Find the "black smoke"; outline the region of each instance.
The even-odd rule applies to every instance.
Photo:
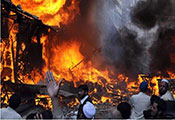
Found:
[[[112,1],[100,0],[95,1],[96,7],[96,17],[95,15],[97,27],[98,28],[100,32],[99,36],[102,50],[102,56],[105,60],[105,64],[104,61],[100,64],[103,64],[103,68],[113,69],[114,70],[116,74],[124,74],[130,78],[129,80],[135,80],[137,79],[137,75],[143,73],[147,74],[149,72],[149,68],[148,63],[149,62],[148,58],[145,44],[138,36],[138,31],[134,30],[131,30],[128,26],[127,28],[127,24],[129,24],[129,19],[122,19],[122,17],[120,17],[118,9],[116,9],[116,6],[120,7],[122,11],[122,5],[119,6],[116,2]],[[127,18],[127,12],[123,11],[123,18]],[[123,6],[126,8],[125,3],[129,1],[125,1],[127,0],[123,1]],[[98,65],[101,62],[99,61]]]
[[[174,18],[175,12],[174,14],[175,6],[175,1],[173,0],[146,0],[144,1],[139,1],[133,9],[132,8],[131,15],[131,19],[133,23],[137,26],[142,29],[148,30],[148,31],[156,25],[158,26],[158,29],[155,34],[157,34],[158,37],[154,40],[150,48],[149,49],[150,58],[151,60],[149,65],[150,67],[150,73],[156,75],[156,74],[160,74],[166,77],[167,71],[173,71],[174,73],[173,62],[170,55],[174,54],[174,51],[175,47],[173,46],[173,42],[172,37],[175,36],[175,16]]]
[[[156,23],[162,22],[167,20],[167,18],[166,17],[171,15],[173,11],[172,10],[172,6],[173,8],[171,0],[146,0],[144,1],[139,1],[135,7],[133,9],[131,13],[131,18],[132,22],[136,24],[139,27],[146,29],[150,29],[156,25]]]
[[[172,27],[166,27],[164,26],[159,28],[158,33],[159,34],[158,38],[154,43],[149,50],[150,52],[151,57],[150,68],[150,72],[151,70],[152,74],[156,74],[158,73],[164,76],[167,76],[167,71],[171,71],[175,72],[175,69],[173,68],[175,65],[173,67],[173,62],[170,55],[175,54],[175,46],[173,46],[173,37],[175,37],[175,22],[173,26],[172,23],[170,23],[166,25]]]
[[[105,55],[109,60],[112,66],[113,64],[117,70],[118,71],[121,73],[122,73],[131,78],[136,78],[137,76],[137,74],[143,73],[147,73],[148,71],[148,69],[146,65],[143,65],[147,62],[143,59],[145,56],[145,51],[146,49],[143,44],[138,42],[137,35],[137,33],[136,32],[124,27],[118,32],[117,30],[116,33],[111,37],[113,38],[106,40],[108,41],[107,48],[104,49],[104,53]]]
[[[63,32],[58,34],[56,39],[50,39],[53,46],[61,45],[63,41],[69,42],[73,39],[81,43],[80,50],[81,54],[85,57],[90,56],[88,60],[91,60],[96,68],[100,70],[111,69],[117,73],[121,73],[124,74],[130,78],[136,79],[137,75],[141,73],[148,74],[159,69],[162,64],[157,62],[155,58],[158,56],[156,51],[159,51],[160,47],[165,47],[159,44],[155,47],[154,45],[160,38],[159,32],[156,30],[165,22],[167,22],[167,16],[174,14],[172,13],[173,6],[172,1],[168,0],[166,2],[163,0],[151,0],[141,1],[137,2],[136,6],[132,9],[130,14],[131,20],[125,19],[120,20],[117,16],[117,12],[116,5],[120,5],[114,1],[100,0],[95,1],[91,0],[81,0],[79,5],[80,9],[80,15],[77,16],[74,21],[69,24],[63,26]],[[129,29],[128,24],[133,26],[137,25],[137,29]],[[100,49],[100,52],[95,54],[91,53],[96,49]],[[163,57],[163,54],[158,57]],[[154,29],[155,25],[158,27]],[[117,27],[116,25],[122,25]],[[127,13],[122,12],[126,15]],[[150,50],[148,49],[152,46]],[[151,63],[149,62],[151,58]],[[155,61],[157,63],[154,65]],[[133,0],[129,0],[130,2]],[[142,34],[140,37],[140,33]],[[93,54],[93,56],[90,55]]]

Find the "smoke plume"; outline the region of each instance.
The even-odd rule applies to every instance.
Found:
[[[164,47],[161,39],[160,38],[161,31],[165,28],[162,26],[160,31],[160,26],[167,22],[168,18],[166,17],[173,15],[174,2],[170,0],[136,0],[80,0],[80,14],[70,25],[63,26],[64,32],[58,36],[59,40],[53,42],[55,45],[55,42],[59,45],[63,40],[68,42],[73,39],[78,40],[81,44],[80,51],[83,56],[91,56],[90,60],[91,60],[96,68],[100,70],[104,70],[106,69],[115,71],[116,73],[120,73],[124,74],[130,78],[136,79],[137,75],[142,73],[147,74],[151,74],[154,70],[158,70],[162,64],[161,65],[161,62],[156,61],[157,56],[163,60],[162,57],[168,57],[164,54],[159,56],[156,51],[159,51],[160,48]],[[100,49],[100,52],[96,54],[91,53],[96,49]],[[130,4],[135,1],[135,4]],[[164,61],[164,62],[169,64],[169,62]],[[164,64],[167,68],[169,66]],[[156,44],[161,42],[162,44]],[[157,63],[154,65],[155,61]]]
[[[155,26],[156,24],[157,23],[166,21],[167,19],[166,17],[171,15],[172,13],[172,4],[171,0],[146,0],[142,1],[139,1],[132,11],[131,13],[131,17],[133,22],[134,23],[140,27],[145,29],[149,29]]]

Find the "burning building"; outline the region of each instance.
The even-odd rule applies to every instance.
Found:
[[[175,4],[173,0],[164,1],[160,0],[150,1],[152,0],[113,0],[109,1],[103,0],[60,0],[56,1],[52,0],[29,0],[2,0],[2,15],[1,55],[1,104],[5,106],[8,98],[11,92],[20,92],[23,97],[28,100],[30,98],[35,99],[35,104],[41,104],[47,107],[52,107],[48,96],[41,96],[47,93],[41,91],[45,88],[44,77],[46,70],[51,70],[58,81],[62,78],[66,78],[61,87],[63,91],[73,92],[71,89],[77,90],[74,88],[83,83],[89,84],[90,89],[90,93],[93,97],[93,101],[97,106],[101,104],[116,105],[120,102],[128,99],[134,93],[138,92],[138,86],[141,81],[145,80],[149,82],[150,94],[158,94],[158,79],[166,78],[170,80],[172,84],[172,92],[175,88],[175,38],[174,14],[172,10],[175,10]],[[70,107],[76,105],[78,99],[71,99],[64,103]],[[64,102],[65,97],[61,97],[62,102]],[[45,100],[49,103],[44,104]],[[166,5],[162,8],[160,7]]]

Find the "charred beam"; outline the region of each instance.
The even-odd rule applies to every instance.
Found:
[[[35,85],[23,84],[13,83],[9,81],[4,81],[4,83],[3,84],[8,87],[8,90],[11,91],[19,93],[21,96],[21,97],[26,98],[31,98],[36,97],[37,94],[46,95],[48,95],[47,88],[45,85]],[[59,96],[60,95],[64,97],[75,97],[75,94],[72,93],[64,90],[60,90],[59,92]]]

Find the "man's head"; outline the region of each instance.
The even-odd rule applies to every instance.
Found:
[[[14,109],[15,109],[20,105],[21,101],[21,99],[19,95],[15,94],[14,94],[10,97],[9,102],[9,106]]]
[[[126,119],[130,119],[129,118],[131,114],[131,105],[130,104],[126,102],[124,102],[120,103],[117,107],[117,108],[120,112],[122,116],[122,118]]]
[[[158,99],[156,100],[155,100],[152,106],[152,114],[151,112],[152,116],[154,116],[155,117],[163,115],[163,114],[166,109],[166,102],[162,99]]]
[[[153,95],[152,94],[150,101],[151,101],[151,105],[153,105],[155,101],[157,101],[161,98],[159,96]]]
[[[147,91],[148,87],[148,83],[144,81],[140,84],[140,88],[139,86],[141,92],[145,92],[144,93]]]
[[[162,79],[159,85],[159,93],[160,95],[164,95],[168,90],[169,87],[168,86],[169,83],[168,80],[164,79]]]
[[[51,111],[52,110],[47,110],[43,112],[42,115],[43,119],[53,119],[53,115]]]
[[[82,99],[87,95],[88,95],[88,86],[86,85],[80,85],[78,88],[78,96],[81,100]]]

